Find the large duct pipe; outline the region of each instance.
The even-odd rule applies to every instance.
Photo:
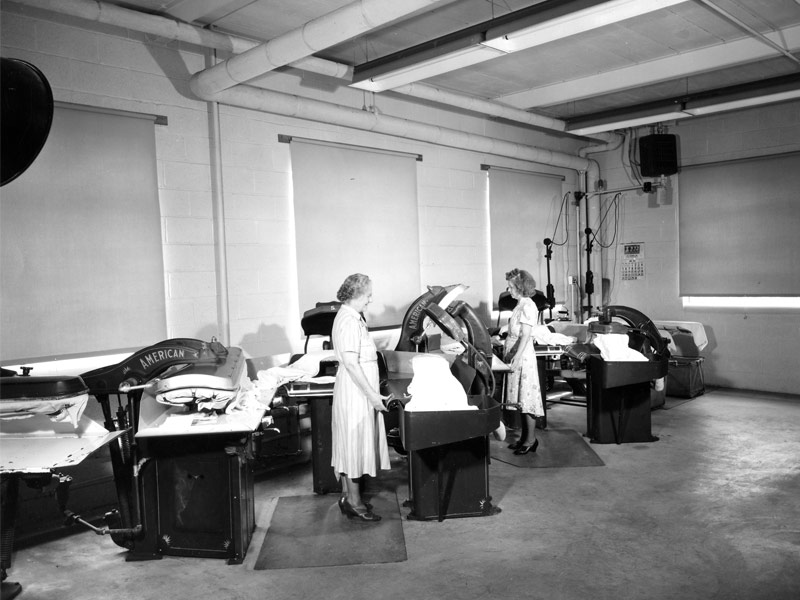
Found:
[[[434,4],[440,4],[443,0],[405,0],[401,2],[394,0],[357,0],[348,5],[308,22],[304,26],[273,39],[193,76],[193,88],[200,90],[206,95],[222,91],[308,56],[318,51],[348,40],[397,19],[401,18]],[[445,4],[454,1],[446,0]]]
[[[148,14],[93,0],[15,0],[22,4],[61,14],[65,14],[86,20],[115,26],[158,36],[170,40],[174,40],[238,54],[257,46],[257,42],[220,33],[180,22],[173,19]]]
[[[562,132],[566,132],[566,121],[523,110],[500,103],[452,92],[426,84],[416,82],[393,88],[390,92],[434,102],[536,127]],[[306,71],[351,81],[352,77],[352,67],[314,57],[308,57],[290,64],[291,67]],[[597,152],[617,148],[624,140],[624,136],[613,132],[603,132],[590,136],[604,141],[603,143],[581,149],[581,152]]]
[[[451,147],[534,162],[581,171],[594,172],[594,181],[599,170],[595,161],[565,153],[516,143],[380,114],[274,91],[242,85],[212,95],[204,95],[201,90],[190,84],[193,92],[204,100],[232,105],[295,118],[331,124]]]
[[[412,83],[391,89],[391,91],[405,95],[453,106],[480,113],[557,131],[566,131],[566,125],[564,121],[528,112],[520,109],[481,99],[451,92],[429,85],[416,83]]]
[[[175,40],[236,54],[240,54],[259,46],[258,42],[236,36],[225,34],[179,22],[174,19],[151,15],[94,0],[16,0],[23,4],[92,21],[147,33],[171,40]],[[413,83],[391,90],[395,93],[423,99],[541,128],[562,132],[566,131],[566,123],[561,120],[511,107],[503,104],[454,93],[421,83]],[[292,62],[288,66],[304,71],[311,72],[350,82],[354,73],[351,66],[311,56],[305,56]],[[613,133],[602,133],[591,136],[612,143],[617,139],[622,142],[621,136]],[[594,151],[602,151],[605,145],[601,144]]]

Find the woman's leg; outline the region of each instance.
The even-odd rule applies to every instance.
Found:
[[[523,413],[523,424],[522,428],[523,442],[521,446],[514,450],[514,454],[519,455],[527,454],[530,452],[536,452],[538,445],[538,441],[536,438],[536,418],[533,414],[527,413]]]
[[[339,506],[342,513],[350,519],[354,519],[369,522],[376,522],[381,520],[380,516],[375,514],[372,510],[372,506],[367,504],[362,501],[358,479],[352,479],[344,474],[340,474],[342,485],[342,495],[339,502]]]
[[[351,506],[355,508],[361,507],[363,508],[360,491],[360,484],[358,480],[352,479],[345,474],[341,474],[342,488],[342,497],[346,499]]]
[[[527,413],[523,413],[523,420],[524,424],[523,428],[524,436],[524,445],[530,445],[534,443],[536,439],[536,418],[533,414]]]

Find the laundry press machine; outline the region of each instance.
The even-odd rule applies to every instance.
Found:
[[[492,345],[489,331],[469,304],[456,299],[467,287],[457,286],[431,286],[411,304],[404,317],[398,343],[394,352],[384,352],[387,368],[387,378],[382,383],[382,394],[392,394],[396,399],[389,407],[397,410],[401,441],[408,454],[409,499],[404,504],[410,508],[409,519],[442,521],[446,518],[487,516],[495,514],[501,509],[493,505],[489,487],[489,436],[500,424],[500,404],[493,399],[495,382],[492,370]],[[414,355],[421,352],[436,352],[450,361],[450,371],[462,385],[473,410],[412,411],[405,408],[409,399],[407,389],[412,377],[407,367]],[[430,333],[436,329],[453,342],[457,353],[441,352],[432,347]]]
[[[255,525],[253,489],[253,440],[261,427],[267,407],[246,402],[242,391],[247,369],[241,349],[189,338],[175,338],[141,349],[120,363],[84,373],[81,377],[101,405],[107,430],[121,432],[118,443],[109,446],[119,507],[105,515],[107,527],[95,532],[110,535],[117,544],[129,551],[125,560],[149,560],[171,555],[227,559],[229,565],[243,562]]]

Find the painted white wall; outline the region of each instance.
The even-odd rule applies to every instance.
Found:
[[[428,285],[464,283],[471,287],[463,298],[484,313],[499,290],[488,290],[489,272],[484,163],[565,175],[565,190],[578,188],[576,172],[332,126],[224,106],[220,110],[231,339],[251,357],[285,355],[303,349],[298,316],[308,307],[297,307],[293,251],[290,145],[277,142],[279,133],[422,154],[425,160],[418,164],[421,260],[420,290],[409,290],[409,303]],[[169,125],[156,127],[156,137],[169,337],[219,337],[212,206],[212,146],[210,105],[192,98],[187,79],[207,64],[205,51],[182,44],[4,2],[0,35],[3,56],[28,60],[44,72],[58,101],[166,116]],[[800,350],[800,314],[783,312],[687,311],[681,307],[677,285],[679,175],[673,177],[674,191],[661,199],[626,192],[620,241],[646,241],[647,277],[641,281],[613,283],[610,301],[639,309],[653,319],[703,321],[711,340],[704,369],[709,384],[797,394],[799,380],[796,365]],[[800,102],[770,108],[684,122],[669,132],[679,134],[682,164],[800,149]],[[271,88],[358,108],[374,106],[388,114],[575,154],[581,141],[406,102],[388,95],[378,96],[329,86],[320,76],[275,74],[264,80]],[[632,185],[624,170],[624,149],[592,156],[601,163],[601,175],[612,189]],[[613,258],[605,251],[595,257],[598,304],[601,272],[609,272]],[[559,276],[579,274],[574,255]],[[557,299],[566,300],[566,287],[556,287]],[[574,212],[570,208],[570,231],[575,231]]]
[[[281,134],[422,154],[425,158],[418,166],[421,261],[420,289],[409,290],[409,304],[429,285],[467,284],[470,288],[461,298],[488,316],[489,303],[500,291],[489,289],[485,173],[479,168],[482,163],[561,174],[574,184],[578,173],[472,152],[221,105],[220,116],[231,345],[241,346],[249,357],[281,355],[302,350],[304,340],[300,327],[300,314],[309,307],[297,307],[292,214],[290,145],[277,142]],[[156,137],[168,329],[169,337],[219,338],[212,207],[213,147],[210,104],[194,99],[188,89],[189,77],[206,66],[205,50],[4,2],[2,20],[2,56],[24,59],[37,66],[47,77],[57,101],[167,116],[168,126],[156,126]],[[410,103],[400,99],[333,87],[319,76],[275,73],[261,79],[263,86],[357,108],[366,106],[395,116],[576,154],[580,141]]]
[[[680,173],[670,177],[668,192],[650,195],[630,191],[625,194],[620,242],[645,242],[645,279],[622,282],[618,275],[613,280],[610,302],[637,308],[655,320],[696,321],[704,324],[710,345],[703,351],[706,384],[796,394],[800,388],[800,371],[797,366],[800,355],[800,313],[796,310],[684,309],[678,295],[679,265],[678,212],[680,204]],[[678,136],[680,162],[682,166],[782,153],[800,150],[800,101],[677,122],[667,131]],[[627,158],[625,148],[598,157],[603,175],[608,181],[609,190],[632,186],[622,162]],[[615,252],[604,252],[602,264],[606,276],[613,272]],[[640,129],[640,136],[649,133],[649,129]],[[724,187],[727,182],[721,181],[717,184]]]

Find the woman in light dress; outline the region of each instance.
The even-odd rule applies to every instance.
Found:
[[[536,438],[536,417],[543,416],[544,411],[536,357],[532,332],[538,321],[538,310],[531,297],[535,292],[535,280],[527,271],[514,269],[506,274],[508,290],[517,303],[509,320],[508,333],[504,347],[504,361],[511,366],[511,371],[508,375],[506,391],[506,403],[518,405],[522,416],[520,440],[508,446],[518,455],[535,452],[540,442]]]
[[[334,390],[332,409],[332,465],[342,480],[342,495],[339,501],[340,511],[349,519],[364,522],[377,522],[382,518],[373,512],[372,506],[362,501],[359,484],[363,476],[375,477],[378,469],[389,470],[390,465],[383,414],[386,410],[385,401],[389,399],[379,394],[379,373],[376,347],[370,336],[362,314],[372,299],[372,282],[365,274],[354,274],[347,277],[338,290],[337,298],[342,304],[337,313],[332,328],[333,349],[339,363]]]

